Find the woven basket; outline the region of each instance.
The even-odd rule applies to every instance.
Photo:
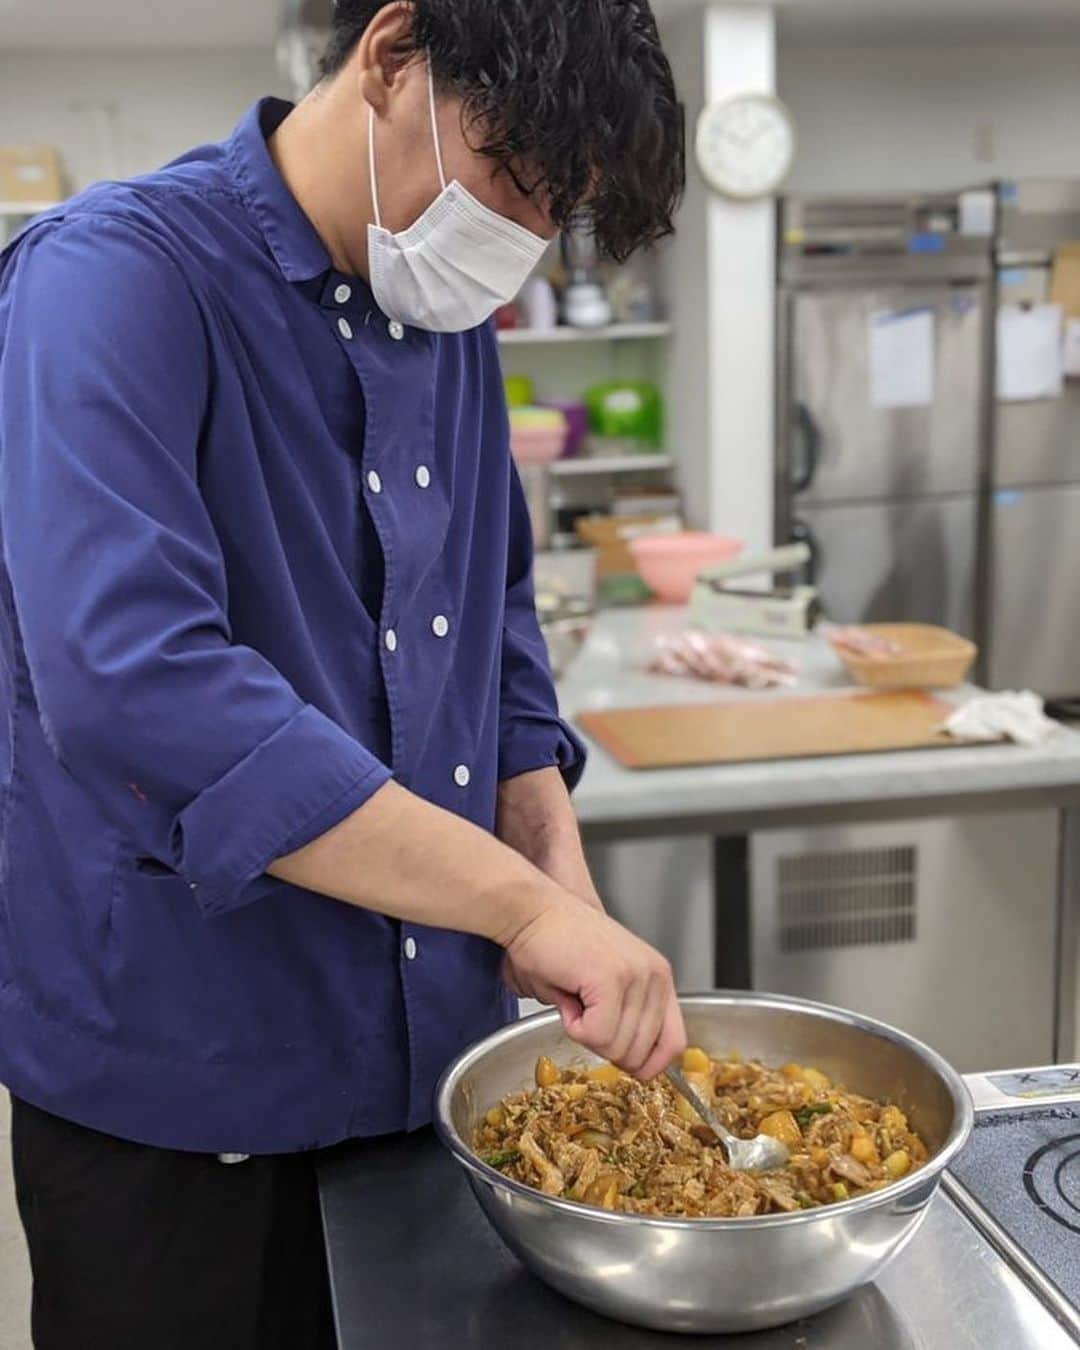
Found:
[[[860,625],[869,633],[895,643],[901,650],[897,655],[878,657],[861,657],[850,654],[834,643],[834,649],[858,684],[877,689],[947,689],[962,684],[970,673],[978,656],[978,648],[974,643],[945,629],[929,625],[911,624]]]

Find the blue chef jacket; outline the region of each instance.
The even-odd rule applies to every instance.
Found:
[[[387,322],[363,281],[340,274],[275,168],[265,141],[290,109],[271,99],[254,108],[232,136],[137,182],[101,185],[34,223],[0,262],[0,1078],[19,1096],[70,1121],[157,1146],[212,1152],[290,1152],[427,1123],[435,1079],[458,1050],[506,1022],[511,1010],[495,946],[477,938],[397,923],[267,878],[266,867],[359,809],[388,779],[490,830],[500,780],[556,765],[573,785],[582,767],[581,747],[560,720],[533,602],[528,514],[512,464],[497,350],[491,327],[440,338]]]

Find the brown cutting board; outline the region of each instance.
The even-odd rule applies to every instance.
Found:
[[[929,693],[913,691],[894,691],[879,693],[848,693],[802,698],[718,702],[713,704],[646,707],[580,714],[577,720],[587,733],[627,768],[642,769],[844,755],[954,746],[958,743],[939,729],[954,707]]]

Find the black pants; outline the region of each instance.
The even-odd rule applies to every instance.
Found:
[[[316,1155],[300,1154],[225,1165],[216,1158],[145,1147],[85,1129],[13,1099],[12,1140],[17,1203],[28,1241],[34,1282],[32,1321],[35,1350],[332,1350],[336,1347],[315,1175]]]

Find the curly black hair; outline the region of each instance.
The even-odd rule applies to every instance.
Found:
[[[463,124],[471,145],[509,171],[529,195],[541,194],[555,226],[565,228],[578,208],[588,205],[600,252],[617,262],[673,231],[673,218],[685,186],[685,118],[648,0],[413,0],[412,50],[428,55],[438,87],[463,99]],[[330,79],[346,64],[371,21],[389,0],[337,0],[330,40],[320,69]]]

